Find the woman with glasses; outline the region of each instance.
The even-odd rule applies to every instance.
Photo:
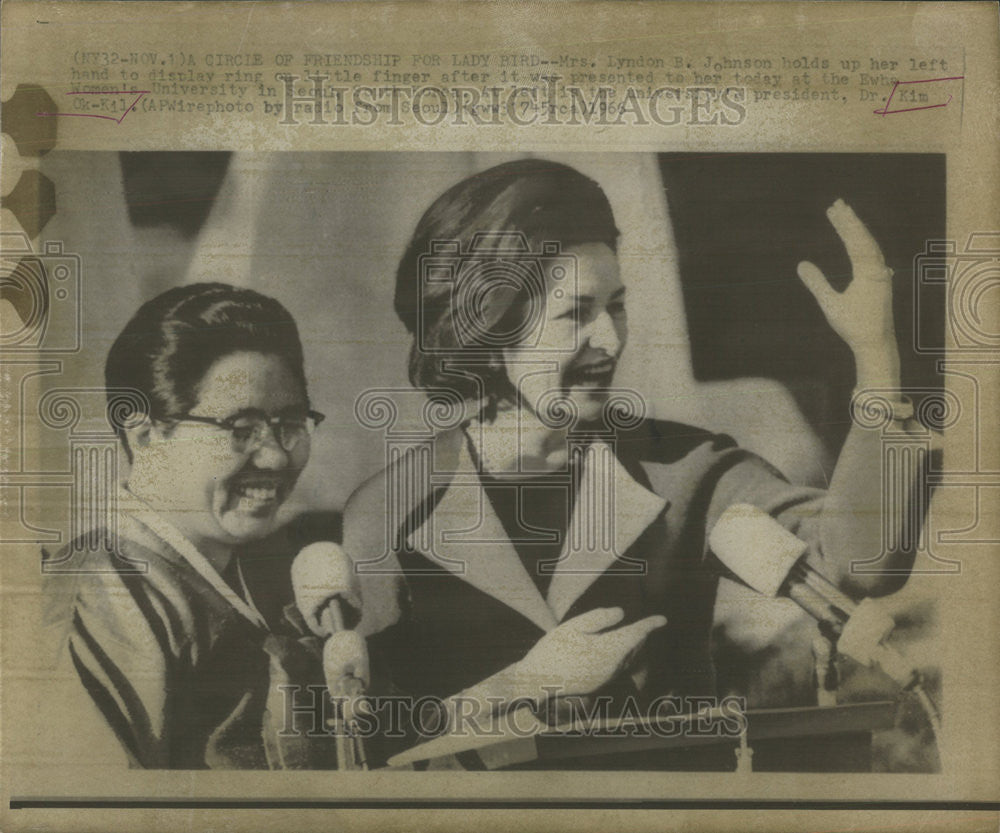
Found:
[[[293,318],[276,300],[249,290],[210,282],[173,288],[142,306],[112,345],[104,368],[109,407],[130,471],[118,498],[117,528],[97,530],[47,561],[50,623],[62,633],[71,694],[91,704],[81,714],[62,701],[55,706],[104,729],[91,735],[117,736],[117,746],[132,766],[152,768],[315,768],[336,765],[328,744],[282,735],[286,711],[294,703],[292,687],[322,682],[317,648],[294,608],[275,597],[273,579],[260,580],[277,566],[288,573],[288,564],[254,563],[240,557],[241,548],[271,532],[310,455],[310,434],[324,417],[310,408],[300,338]]]

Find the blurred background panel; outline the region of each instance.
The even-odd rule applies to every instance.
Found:
[[[835,455],[850,426],[845,406],[854,384],[853,360],[847,347],[826,323],[818,306],[796,276],[796,264],[812,259],[840,291],[850,279],[850,261],[824,212],[838,197],[849,202],[881,246],[887,263],[894,271],[894,300],[904,386],[941,387],[935,356],[912,351],[915,315],[921,313],[926,346],[943,349],[945,304],[944,285],[917,284],[913,259],[925,249],[925,240],[945,238],[945,156],[941,154],[683,154],[661,154],[659,159],[679,253],[679,271],[691,337],[692,370],[698,381],[721,381],[756,375],[776,380],[788,389],[829,453]]]

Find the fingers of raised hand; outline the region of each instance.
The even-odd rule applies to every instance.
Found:
[[[886,273],[886,266],[883,254],[878,244],[862,221],[857,216],[851,207],[840,198],[826,210],[827,216],[843,242],[854,269],[854,276],[872,279],[883,279]]]
[[[814,264],[808,261],[803,261],[798,264],[797,271],[799,276],[803,283],[821,305],[825,305],[834,299],[838,294],[830,285],[823,272]]]

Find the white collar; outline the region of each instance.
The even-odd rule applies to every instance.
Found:
[[[235,609],[253,624],[263,629],[268,630],[266,621],[254,604],[246,584],[240,564],[237,559],[237,574],[245,596],[245,600],[226,582],[211,563],[181,531],[134,494],[122,487],[119,492],[119,505],[125,519],[133,518],[144,526],[172,548]]]

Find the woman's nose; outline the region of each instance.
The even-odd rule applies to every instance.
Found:
[[[592,348],[602,350],[612,357],[617,357],[621,350],[623,342],[617,323],[611,315],[605,311],[596,317],[591,324],[586,340]]]
[[[262,436],[257,447],[252,454],[256,467],[264,469],[275,469],[287,467],[289,459],[289,454],[278,441],[273,428],[269,426],[267,432],[262,432]]]

